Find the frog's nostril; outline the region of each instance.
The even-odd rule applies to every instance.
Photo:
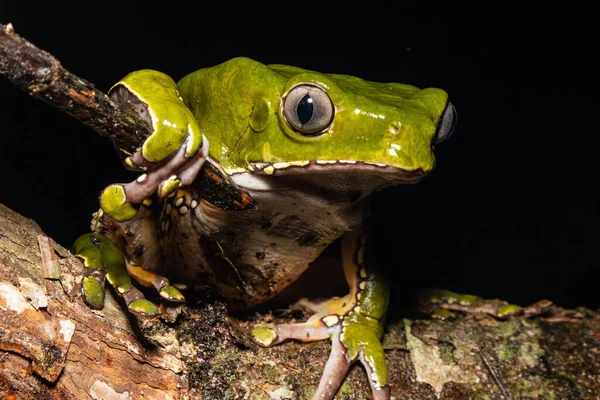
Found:
[[[394,135],[398,133],[401,127],[401,123],[396,121],[389,124],[389,132]]]

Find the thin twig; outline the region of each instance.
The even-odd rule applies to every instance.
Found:
[[[480,351],[480,356],[482,359],[486,367],[492,376],[495,382],[501,391],[503,395],[506,400],[512,400],[512,396],[510,394],[506,389],[500,380],[495,371],[483,353],[483,352]]]

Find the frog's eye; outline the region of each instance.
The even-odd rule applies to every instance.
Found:
[[[440,143],[448,139],[453,133],[457,123],[457,113],[454,107],[451,103],[448,103],[445,110],[442,115],[438,124],[438,127],[435,139],[435,144]]]
[[[282,112],[285,122],[295,131],[306,136],[316,136],[323,133],[331,125],[334,115],[334,107],[332,101],[327,93],[318,86],[310,84],[299,84],[291,89],[283,99]]]

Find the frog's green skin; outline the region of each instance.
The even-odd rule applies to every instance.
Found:
[[[393,83],[375,83],[348,76],[325,74],[282,65],[267,66],[241,57],[213,67],[199,70],[183,78],[177,85],[161,72],[142,70],[129,75],[113,87],[112,94],[117,101],[130,103],[154,129],[143,147],[125,161],[128,167],[144,171],[136,181],[108,186],[101,196],[101,211],[96,215],[95,228],[120,246],[128,272],[144,285],[154,285],[164,298],[179,301],[184,299],[161,274],[166,273],[185,282],[199,281],[214,286],[235,308],[249,307],[271,298],[293,282],[330,243],[342,236],[343,267],[351,291],[347,296],[318,304],[304,303],[316,313],[305,323],[256,328],[252,334],[257,343],[267,346],[292,338],[307,341],[331,338],[333,349],[314,399],[332,399],[352,362],[358,359],[366,366],[375,399],[389,399],[388,379],[380,341],[388,300],[387,285],[368,255],[365,232],[361,230],[364,199],[372,192],[391,185],[417,182],[434,168],[433,144],[449,136],[456,116],[444,90],[424,89]],[[231,178],[230,186],[251,196],[253,208],[242,211],[209,201],[196,175],[205,162]],[[130,277],[94,262],[88,275],[99,282],[84,285],[84,298],[98,307],[98,292],[103,290],[104,274],[130,304],[143,298],[138,292],[130,296]],[[93,235],[79,240],[93,242],[91,247],[78,242],[79,253],[89,260],[98,260],[105,244]],[[136,313],[153,314],[153,309],[137,303]]]

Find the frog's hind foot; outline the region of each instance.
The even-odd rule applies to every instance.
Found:
[[[332,344],[331,352],[323,372],[318,389],[313,398],[318,399],[333,399],[353,362],[360,361],[367,370],[374,400],[388,400],[390,395],[389,391],[387,371],[385,364],[383,347],[380,341],[383,325],[381,321],[363,314],[351,295],[340,298],[336,298],[320,303],[314,303],[304,299],[300,300],[296,305],[317,312],[307,322],[292,324],[278,324],[271,327],[258,327],[253,329],[252,336],[255,342],[266,347],[278,344],[288,339],[294,339],[306,342],[321,340],[331,338]]]
[[[475,314],[482,313],[489,315],[495,318],[506,318],[521,311],[522,307],[497,299],[485,299],[473,295],[456,293],[448,290],[438,289],[428,289],[419,293],[419,309],[434,318],[441,319],[451,319],[456,316],[455,311]]]
[[[132,284],[125,261],[119,248],[104,235],[97,233],[91,233],[79,237],[73,245],[72,252],[84,262],[85,270],[82,285],[82,295],[84,300],[91,308],[102,309],[104,305],[105,291],[105,281],[108,280],[125,302],[129,311],[136,315],[145,317],[159,315],[159,308],[144,297],[143,293]],[[172,301],[180,302],[185,300],[180,292],[169,284],[168,280],[162,279],[157,275],[148,272],[146,277],[153,276],[152,282],[162,297]]]
[[[358,306],[350,307],[350,311],[344,311],[342,305],[346,307],[351,303],[350,295],[341,298],[337,298],[318,304],[303,300],[298,304],[314,310],[321,310],[304,323],[290,324],[278,324],[272,327],[258,327],[253,329],[252,334],[254,341],[263,346],[272,346],[289,339],[295,339],[304,342],[309,342],[331,338],[331,352],[328,359],[316,393],[313,399],[333,399],[353,362],[359,360],[367,370],[374,400],[387,400],[390,395],[387,383],[387,370],[385,366],[383,347],[379,338],[382,327],[381,322],[373,318],[361,314]],[[336,308],[341,312],[335,313],[331,312]]]

